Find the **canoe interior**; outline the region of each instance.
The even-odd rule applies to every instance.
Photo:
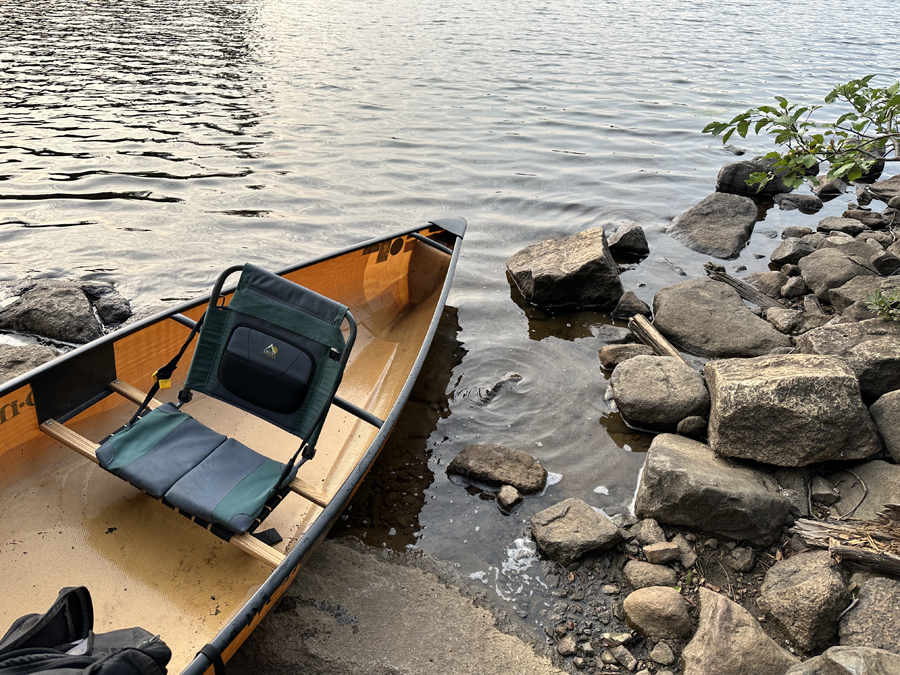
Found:
[[[68,392],[79,389],[69,373],[49,371],[33,388],[29,382],[0,397],[0,575],[7,589],[0,604],[0,634],[21,614],[46,611],[62,586],[87,585],[94,599],[96,632],[138,625],[161,636],[174,652],[169,672],[180,672],[250,598],[272,570],[38,431],[43,396],[58,395],[69,407]],[[398,402],[439,305],[450,257],[406,234],[288,272],[285,277],[350,306],[360,331],[338,395],[384,419]],[[150,374],[175,354],[190,330],[172,318],[162,318],[140,330],[110,341],[99,360],[108,364],[90,372],[106,374],[113,357],[116,377],[145,391],[150,387]],[[313,461],[301,467],[300,477],[334,495],[376,437],[376,428],[332,406]],[[296,450],[299,440],[269,424],[200,394],[184,409],[209,426],[283,462]],[[113,393],[65,423],[68,427],[97,443],[129,419],[136,405]],[[274,548],[287,553],[323,510],[292,492],[266,521],[263,529],[274,526],[284,540]],[[191,355],[189,350],[175,374],[172,389],[159,392],[158,400],[173,400],[182,385]],[[198,302],[183,313],[197,320],[206,304]],[[440,237],[438,228],[422,228],[421,233]]]

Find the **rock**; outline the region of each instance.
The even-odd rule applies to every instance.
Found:
[[[877,272],[866,259],[847,254],[836,248],[821,248],[800,260],[798,264],[801,269],[801,276],[808,286],[820,301],[829,301],[829,290],[843,285],[854,277],[865,276],[877,276]]]
[[[625,422],[633,427],[658,431],[675,431],[678,423],[686,417],[696,415],[704,416],[708,413],[709,397],[702,376],[692,368],[674,357],[637,356],[620,364],[613,372],[609,382],[612,395]]]
[[[791,264],[787,264],[782,266],[780,272],[785,276],[789,278],[788,281],[793,277],[797,277],[801,275],[801,271],[798,265]]]
[[[643,547],[643,552],[649,563],[657,565],[661,565],[679,559],[681,554],[677,544],[666,541],[648,545]]]
[[[784,334],[792,334],[801,326],[804,317],[804,313],[800,311],[778,307],[773,307],[765,310],[765,318],[775,329]],[[794,280],[799,280],[802,284],[802,279],[795,277]]]
[[[602,324],[597,326],[591,327],[592,334],[602,342],[608,345],[613,344],[633,344],[637,341],[634,335],[629,329],[606,324]]]
[[[650,250],[642,227],[634,223],[630,223],[619,228],[609,239],[609,247],[612,252],[617,253],[622,253],[639,256],[645,256],[649,254]]]
[[[894,254],[888,251],[880,251],[870,258],[870,263],[882,276],[889,276],[900,270],[900,259]]]
[[[781,289],[780,293],[784,297],[790,299],[800,297],[806,294],[809,290],[805,282],[801,276],[791,276]]]
[[[675,656],[669,645],[664,642],[659,642],[649,653],[649,658],[653,661],[658,664],[667,666],[675,664]]]
[[[630,530],[637,540],[643,546],[667,541],[666,540],[665,534],[655,519],[649,518],[642,520]]]
[[[790,210],[797,209],[806,214],[813,214],[819,211],[823,206],[823,201],[814,195],[800,194],[777,194],[773,197],[773,201],[783,210]]]
[[[822,326],[806,333],[797,339],[797,349],[799,353],[837,356],[848,365],[858,379],[863,399],[872,403],[885,393],[900,388],[900,322],[883,321],[879,319],[870,319],[854,323],[844,323]]]
[[[13,302],[0,310],[0,328],[30,334],[34,334],[63,342],[86,343],[103,336],[103,328],[94,315],[88,299],[78,286],[69,282],[58,280],[41,279],[36,281]]]
[[[843,313],[846,308],[857,302],[868,302],[868,297],[875,294],[878,289],[885,294],[900,292],[900,277],[886,278],[875,276],[866,275],[852,278],[840,287],[832,288],[829,292],[829,300],[837,313]]]
[[[841,319],[840,323],[856,322],[863,321],[870,319],[877,318],[877,314],[867,308],[866,304],[860,302],[856,302],[847,307],[841,314]]]
[[[776,562],[767,572],[756,603],[766,616],[789,635],[793,643],[801,649],[807,651],[826,645],[836,633],[838,617],[850,602],[850,593],[840,566],[825,549],[796,554],[788,559]]]
[[[837,357],[790,354],[708,362],[704,369],[711,396],[709,439],[711,447],[720,455],[754,460],[778,466],[802,466],[831,459],[862,459],[881,450],[881,442],[861,398],[856,377],[847,365]]]
[[[577,650],[577,647],[575,639],[571,634],[568,634],[562,637],[557,645],[557,652],[563,656],[570,656],[575,654]]]
[[[792,192],[792,188],[786,185],[781,178],[777,175],[759,190],[759,185],[748,185],[747,181],[753,173],[766,172],[770,171],[770,163],[754,159],[730,163],[723,166],[718,173],[716,181],[716,191],[724,193],[729,193],[751,197],[770,196]]]
[[[696,563],[697,556],[690,542],[681,534],[677,534],[672,540],[672,544],[674,542],[679,549],[681,566],[687,569],[691,567]]]
[[[891,178],[873,183],[869,187],[869,192],[874,198],[889,204],[893,198],[900,196],[900,175],[896,175]]]
[[[661,434],[652,441],[640,478],[634,509],[638,517],[651,517],[663,523],[694,528],[740,540],[746,539],[763,544],[771,542],[780,532],[790,509],[790,501],[778,492],[778,486],[774,478],[762,470],[739,465],[716,456],[710,447],[680,436]]]
[[[635,671],[637,664],[637,660],[625,646],[621,645],[616,645],[618,646],[611,647],[609,651],[615,658],[617,662],[630,671]]]
[[[738,256],[748,241],[758,217],[758,209],[753,200],[739,195],[716,193],[707,197],[686,212],[676,217],[668,230],[668,234],[687,247],[700,253],[723,259],[731,259]]]
[[[0,344],[0,382],[4,382],[25,373],[54,358],[58,355],[56,350],[46,346],[36,345],[12,345]]]
[[[829,248],[837,248],[848,255],[855,255],[864,260],[870,261],[875,253],[874,249],[863,240],[840,236],[830,236],[823,241],[816,249]]]
[[[852,467],[853,474],[843,471],[839,471],[826,477],[832,484],[839,485],[841,498],[833,507],[838,514],[845,515],[856,507],[852,514],[853,519],[867,520],[875,517],[884,504],[900,502],[900,466],[880,460],[874,460]]]
[[[619,542],[622,538],[617,527],[606,517],[596,512],[584,502],[574,498],[570,498],[534,515],[531,520],[531,528],[537,544],[546,555],[563,566],[569,564],[588,552],[607,549]]]
[[[896,463],[900,464],[900,389],[883,395],[870,407],[870,413],[886,448]]]
[[[611,313],[611,317],[619,319],[627,319],[639,314],[649,318],[651,315],[650,307],[636,296],[633,292],[627,291],[621,297],[618,303]]]
[[[733,570],[740,573],[746,573],[753,569],[756,561],[756,556],[752,549],[744,547],[736,547],[724,557],[724,563]]]
[[[705,417],[697,416],[689,416],[680,421],[676,428],[676,433],[690,438],[699,439],[705,439],[707,434],[708,421]]]
[[[631,345],[603,345],[598,353],[600,360],[600,365],[607,370],[611,370],[624,361],[632,359],[636,356],[656,356],[656,352],[646,345],[629,344]]]
[[[483,485],[499,488],[504,485],[511,485],[524,495],[536,494],[544,489],[548,472],[530,455],[521,451],[498,445],[472,445],[467,447],[454,458],[447,469],[447,473],[458,475]]]
[[[796,238],[800,238],[810,234],[814,231],[810,228],[802,226],[786,226],[782,232],[781,237],[783,239]]]
[[[617,267],[610,253],[603,228],[592,228],[562,239],[540,242],[522,249],[507,260],[507,268],[520,292],[531,303],[540,307],[553,307],[574,305],[578,307],[611,307],[616,304],[624,291],[618,275]]]
[[[796,517],[809,517],[808,490],[810,471],[805,468],[778,467],[773,471],[780,488],[780,492],[790,500],[792,506],[791,513]]]
[[[775,643],[763,630],[755,619],[743,608],[723,596],[701,587],[699,591],[700,607],[699,625],[694,636],[682,653],[683,673],[689,675],[781,675],[790,667],[799,663],[799,659]]]
[[[802,240],[807,243],[808,243],[817,248],[824,240],[828,238],[828,235],[820,232],[818,232],[802,237]]]
[[[840,620],[840,642],[842,646],[865,647],[885,650],[896,653],[900,652],[900,635],[896,623],[897,611],[900,606],[900,581],[883,577],[872,577],[863,584],[858,597],[859,603]]]
[[[675,571],[665,566],[634,560],[629,560],[623,569],[623,578],[635,589],[656,586],[674,586],[678,583]]]
[[[849,647],[837,646],[830,648],[823,653],[789,669],[784,675],[900,675],[900,655],[883,650],[864,647]]]
[[[814,194],[824,201],[828,201],[846,192],[848,185],[839,178],[827,180],[825,175],[817,176],[818,184],[813,187]]]
[[[859,209],[848,209],[843,213],[841,217],[847,219],[852,219],[857,220],[867,227],[874,229],[880,229],[886,226],[888,223],[880,213]]]
[[[758,272],[747,275],[744,280],[766,295],[777,300],[781,297],[780,293],[781,289],[788,280],[786,276],[780,272],[776,271],[770,271],[768,272]]]
[[[722,358],[740,356],[756,356],[768,353],[776,347],[789,347],[792,343],[790,337],[780,333],[764,320],[754,315],[745,305],[736,291],[724,284],[706,278],[685,281],[659,290],[653,298],[654,326],[668,338],[689,351],[702,356]]]
[[[510,511],[524,499],[517,489],[509,485],[505,485],[500,488],[497,497],[497,503],[504,511]]]
[[[601,365],[604,369],[611,370],[621,363],[631,358],[638,356],[655,356],[653,349],[648,346],[641,344],[616,344],[602,346],[598,353]]]
[[[810,485],[810,498],[818,503],[828,506],[835,505],[840,499],[840,492],[828,481],[820,476],[815,476]]]
[[[626,597],[623,606],[627,624],[645,636],[661,638],[685,638],[690,632],[690,619],[685,601],[676,589],[667,587],[649,587],[636,590]]]
[[[816,249],[810,244],[804,242],[800,239],[786,239],[774,250],[770,256],[770,260],[777,265],[796,264],[804,257],[813,253]]]
[[[108,293],[99,298],[94,305],[100,320],[105,325],[115,325],[122,324],[132,316],[132,312],[129,301],[116,293]]]
[[[833,217],[826,217],[817,225],[817,231],[823,233],[838,232],[842,232],[854,237],[860,234],[865,228],[863,224],[858,220],[845,218]]]
[[[894,237],[891,231],[865,231],[860,234],[858,238],[868,243],[877,242],[882,250],[895,242]]]

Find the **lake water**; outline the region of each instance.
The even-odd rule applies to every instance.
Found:
[[[612,514],[628,509],[649,437],[628,430],[603,401],[607,377],[599,369],[597,328],[610,318],[595,312],[552,315],[529,308],[506,281],[505,258],[528,244],[599,225],[642,224],[653,250],[648,259],[622,274],[623,284],[649,303],[656,289],[698,275],[708,258],[687,250],[663,233],[670,220],[713,191],[718,167],[735,158],[699,129],[778,95],[818,102],[834,84],[875,72],[883,85],[900,77],[896,2],[757,2],[750,5],[709,0],[410,1],[206,0],[0,0],[0,279],[77,276],[113,281],[138,310],[202,295],[223,267],[247,260],[274,268],[441,216],[464,216],[470,224],[445,320],[427,369],[381,460],[338,530],[399,550],[423,551],[457,564],[461,572],[535,621],[549,594],[521,536],[532,513],[574,496]],[[533,453],[560,481],[507,517],[475,490],[449,482],[443,468],[464,446],[477,442],[506,444]],[[841,213],[852,194],[829,203],[818,218],[770,209],[742,256],[727,267],[762,271],[782,227]],[[752,154],[771,150],[765,138],[734,141]]]

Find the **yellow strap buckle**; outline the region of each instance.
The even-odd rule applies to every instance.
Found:
[[[155,371],[152,375],[154,382],[158,382],[160,389],[167,389],[171,388],[171,379],[158,379],[158,371]]]

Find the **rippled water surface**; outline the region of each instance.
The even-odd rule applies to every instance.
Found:
[[[665,236],[666,223],[712,191],[718,167],[734,158],[699,129],[778,94],[813,102],[839,82],[873,72],[896,81],[900,59],[896,2],[873,0],[862,6],[831,0],[809,3],[762,0],[751,5],[708,0],[622,0],[372,2],[324,0],[69,0],[0,0],[0,277],[5,281],[28,275],[83,276],[114,281],[137,308],[146,309],[203,293],[219,269],[246,260],[277,267],[439,216],[463,215],[470,226],[441,333],[415,394],[377,468],[340,526],[376,545],[422,550],[448,560],[535,619],[547,592],[520,533],[531,514],[563,498],[578,497],[611,513],[627,509],[649,439],[626,428],[604,403],[605,381],[596,357],[603,313],[547,314],[527,307],[506,280],[504,259],[527,244],[591,227],[635,221],[645,227],[653,253],[622,275],[624,285],[649,302],[656,289],[702,273],[703,258]],[[559,480],[543,498],[528,500],[514,516],[504,516],[475,490],[448,481],[443,469],[458,451],[475,441],[507,444],[533,453]],[[769,210],[736,265],[762,271],[777,234],[787,224],[815,225],[817,218]],[[751,153],[770,149],[763,138],[739,142]],[[842,212],[849,196],[829,204],[819,217]]]

